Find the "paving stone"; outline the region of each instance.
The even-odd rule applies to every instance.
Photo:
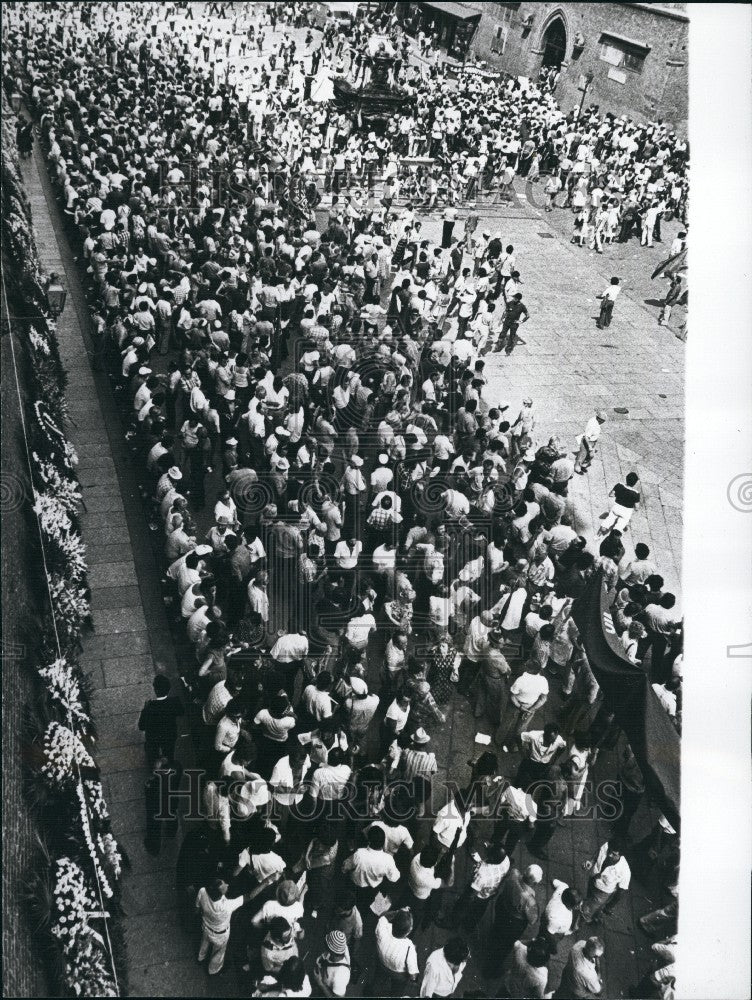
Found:
[[[90,489],[84,491],[84,499],[87,509],[90,514],[97,513],[122,513],[124,509],[123,501],[118,492],[98,494],[92,494]]]
[[[145,781],[148,776],[148,771],[144,762],[143,767],[127,772],[120,772],[116,775],[103,775],[103,783],[106,793],[106,799],[110,804],[113,815],[118,813],[120,803],[138,798],[143,799],[144,792],[143,787]]]
[[[134,565],[132,561],[121,561],[109,563],[98,563],[89,567],[88,578],[89,584],[92,589],[116,588],[134,585],[138,583]]]
[[[145,631],[146,627],[143,610],[140,606],[135,607],[109,608],[93,611],[94,629],[96,634],[128,633]]]
[[[84,661],[94,659],[98,660],[142,654],[150,652],[150,640],[147,631],[123,634],[119,633],[89,635],[84,642]]]
[[[86,535],[88,542],[91,546],[103,545],[126,544],[130,544],[130,537],[127,524],[123,522],[119,524],[114,524],[110,527],[105,527],[87,530]],[[122,515],[116,513],[115,518],[122,518]],[[104,515],[92,515],[98,517]]]
[[[138,957],[137,962],[142,968],[189,958],[195,963],[194,947],[190,939],[180,928],[176,922],[165,920],[162,914],[142,914],[134,928],[135,934],[131,934],[129,922],[126,938],[130,949],[133,948]]]
[[[169,920],[179,924],[180,918],[178,907],[182,902],[175,888],[174,881],[174,871],[164,870],[147,875],[136,872],[130,874],[125,884],[123,896],[123,906],[130,916],[163,913],[165,921]],[[140,821],[143,828],[143,814],[144,806],[143,799],[123,804],[126,815]]]
[[[92,606],[96,620],[98,612],[110,609],[120,609],[137,608],[141,611],[141,593],[138,586],[107,587],[103,588],[92,587]]]
[[[110,444],[105,435],[102,440],[92,440],[87,435],[86,450],[87,454],[94,455],[110,455]]]
[[[116,474],[116,468],[112,458],[99,455],[90,456],[86,455],[79,455],[79,473],[96,471],[103,477],[108,473],[114,475]],[[97,406],[97,411],[100,415],[101,421],[101,412]]]
[[[137,729],[138,713],[133,714],[103,716],[97,720],[97,747],[101,750],[133,745],[138,744],[143,750],[144,734]]]
[[[91,486],[108,485],[119,490],[118,480],[114,468],[105,468],[101,466],[87,466],[82,468],[78,468],[77,472],[80,483],[84,486]]]
[[[127,531],[127,525],[125,517],[121,511],[107,512],[99,512],[89,511],[83,515],[82,526],[86,532],[96,538],[96,532],[108,531],[117,536],[114,540],[120,540],[123,531]]]
[[[93,706],[95,713],[95,719],[108,715],[115,715],[127,713],[137,716],[147,698],[154,696],[151,684],[144,682],[109,688],[104,688],[94,693]]]
[[[97,760],[99,767],[114,780],[117,773],[133,770],[142,765],[144,760],[143,741],[139,740],[138,742],[107,749],[99,748],[97,755]],[[118,810],[118,814],[122,814],[123,810]]]
[[[98,690],[105,687],[104,675],[101,663],[96,657],[87,657],[83,655],[79,657],[80,665],[87,676],[94,690]]]
[[[174,871],[179,847],[179,839],[164,841],[162,850],[159,856],[155,857],[147,852],[143,847],[143,831],[131,831],[122,835],[121,840],[130,858],[133,870],[146,874],[168,870]],[[127,799],[119,798],[119,802],[134,800],[139,796],[143,801],[143,784],[147,776],[146,769],[141,773],[138,792]],[[150,937],[152,932],[152,924],[149,922],[144,925]],[[123,772],[131,781],[133,772]],[[149,958],[144,964],[151,964],[153,960]],[[119,776],[114,776],[119,781]]]
[[[129,981],[132,996],[153,997],[165,997],[180,996],[201,997],[239,995],[239,993],[228,993],[227,976],[217,977],[209,977],[197,963],[195,955],[191,953],[191,957],[179,961],[173,960],[154,965],[143,965],[140,954],[130,972]],[[219,979],[223,981],[218,983],[213,980]],[[194,951],[198,947],[194,942]]]
[[[109,658],[102,660],[102,668],[106,687],[119,687],[127,684],[140,683],[147,679],[150,683],[154,675],[154,661],[149,653],[136,655]]]
[[[84,486],[83,492],[88,504],[88,499],[92,497],[110,497],[112,496],[120,498],[120,487],[116,477],[112,477],[106,482],[97,482],[99,481],[90,482]]]

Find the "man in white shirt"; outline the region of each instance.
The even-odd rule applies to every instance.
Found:
[[[513,745],[519,742],[520,732],[528,726],[536,711],[545,704],[549,691],[548,681],[542,676],[540,664],[533,661],[528,661],[523,672],[514,682],[510,688],[510,696],[508,708],[502,721],[502,731],[506,731],[505,742]]]
[[[631,871],[628,863],[622,852],[622,846],[616,837],[601,846],[595,862],[585,861],[582,867],[591,873],[587,897],[582,904],[582,914],[586,923],[592,923],[600,913],[611,913],[622,894],[628,890],[631,878]]]
[[[538,781],[542,780],[546,777],[550,765],[554,763],[566,748],[566,742],[559,732],[559,727],[554,723],[547,723],[542,730],[521,732],[520,741],[527,754],[521,762],[515,779],[518,787],[527,790]]]
[[[432,952],[428,957],[419,993],[419,997],[449,997],[455,994],[458,987],[467,962],[469,951],[468,945],[461,937],[451,937],[443,947]]]
[[[366,833],[371,829],[378,827],[382,829],[385,835],[385,843],[384,850],[392,856],[396,855],[400,849],[405,848],[408,852],[413,850],[413,839],[406,827],[400,824],[391,825],[381,821],[376,821],[367,828]]]
[[[275,899],[267,900],[253,917],[251,922],[254,928],[259,929],[264,928],[274,917],[282,917],[292,926],[300,923],[304,914],[304,906],[301,897],[305,895],[305,887],[301,895],[294,881],[287,879],[278,884]]]
[[[363,543],[354,537],[348,541],[343,540],[339,541],[335,547],[334,556],[335,561],[340,568],[344,570],[354,570],[357,566],[359,557],[362,551]]]
[[[393,481],[393,471],[388,467],[389,457],[386,453],[381,453],[378,457],[379,466],[370,474],[370,484],[373,492],[379,494],[383,491],[387,490]]]
[[[653,202],[645,212],[643,217],[641,239],[641,245],[651,247],[653,247],[654,232],[660,209],[657,202]]]
[[[363,914],[373,901],[379,888],[385,880],[392,883],[399,882],[400,873],[392,856],[385,851],[386,839],[384,831],[380,826],[372,826],[366,834],[367,846],[358,849],[343,863],[342,872],[349,875],[356,890],[356,897],[359,909]]]
[[[617,277],[613,277],[609,285],[600,296],[601,302],[600,313],[597,322],[597,327],[600,329],[610,326],[613,312],[614,304],[620,292],[620,279]]]
[[[436,816],[432,830],[432,836],[441,847],[447,850],[454,844],[457,849],[464,844],[467,838],[467,830],[471,816],[470,810],[463,810],[460,803],[451,797],[448,803],[439,810]],[[459,835],[455,845],[455,838],[459,830]]]
[[[597,410],[593,417],[591,417],[586,425],[581,439],[577,456],[575,462],[575,472],[581,475],[588,469],[596,453],[598,440],[601,434],[601,425],[606,422],[607,417],[603,410]]]
[[[294,687],[298,671],[302,668],[304,658],[309,654],[309,641],[307,636],[301,633],[291,633],[280,636],[275,643],[270,652],[271,658],[283,667],[284,677],[284,687],[288,697],[292,700],[294,696]]]
[[[408,936],[413,928],[413,921],[409,907],[384,914],[378,921],[375,933],[377,952],[382,972],[385,971],[390,982],[396,980],[405,984],[409,981],[417,981],[419,972],[416,947]],[[370,995],[380,995],[378,991]]]
[[[349,620],[346,626],[344,636],[347,642],[352,649],[359,653],[365,652],[367,649],[370,635],[376,628],[376,624],[375,617],[369,612],[361,615],[355,616]]]
[[[603,985],[601,974],[601,959],[604,953],[604,944],[598,937],[592,937],[586,940],[578,941],[573,947],[563,971],[560,985],[557,991],[557,995],[570,997],[597,997],[602,993]]]
[[[469,513],[470,507],[469,499],[465,495],[458,491],[453,489],[448,489],[441,495],[445,506],[446,516],[449,518],[458,518]]]
[[[493,624],[493,616],[489,611],[485,611],[471,620],[466,636],[462,660],[459,666],[459,679],[457,689],[459,694],[467,694],[478,672],[480,662],[488,651],[490,645],[489,638]]]
[[[490,900],[494,898],[510,868],[510,861],[505,848],[498,843],[494,842],[486,845],[484,859],[476,850],[470,855],[475,864],[471,880],[456,903],[451,916],[451,924],[470,934],[480,924]]]
[[[550,938],[555,945],[559,939],[575,932],[579,921],[579,910],[581,898],[577,890],[571,888],[564,882],[557,879],[553,879],[554,892],[545,908],[541,923],[541,933]]]
[[[327,671],[322,671],[316,678],[315,682],[307,685],[303,692],[302,703],[307,713],[317,722],[330,718],[333,714],[335,704],[329,692],[332,685],[332,675]]]
[[[310,795],[314,800],[333,801],[344,798],[347,790],[347,784],[351,777],[353,771],[346,762],[343,751],[338,747],[334,747],[329,753],[327,762],[318,766],[310,778]]]

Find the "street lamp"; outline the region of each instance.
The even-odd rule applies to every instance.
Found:
[[[594,79],[594,73],[590,71],[581,78],[581,83],[582,95],[579,107],[578,116],[578,121],[581,116],[584,104],[584,101],[589,87],[592,83]]]
[[[22,96],[18,91],[14,91],[10,98],[10,103],[13,110],[16,115],[18,115],[20,111],[22,102]]]
[[[49,279],[46,291],[47,301],[49,310],[53,317],[57,319],[62,313],[65,307],[67,292],[61,283],[56,273],[51,273]]]

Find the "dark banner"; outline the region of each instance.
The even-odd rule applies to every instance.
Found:
[[[603,585],[601,575],[596,575],[584,597],[575,600],[573,617],[582,634],[591,669],[603,692],[605,705],[615,714],[616,720],[626,735],[644,775],[649,791],[661,806],[667,818],[675,829],[679,829],[680,779],[680,736],[653,691],[647,671],[627,660],[617,644],[616,636],[604,624],[613,595]]]

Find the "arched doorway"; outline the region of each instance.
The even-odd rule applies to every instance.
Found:
[[[542,39],[543,54],[542,67],[552,67],[558,69],[564,60],[567,47],[567,39],[565,26],[561,17],[555,17],[546,29]]]

